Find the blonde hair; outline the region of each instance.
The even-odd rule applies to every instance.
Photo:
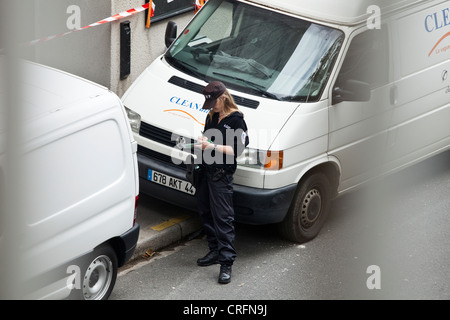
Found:
[[[238,112],[242,113],[241,109],[240,111],[232,96],[227,89],[224,92],[218,99],[224,99],[224,107],[223,112],[225,113],[226,117],[230,114],[237,111]],[[213,109],[211,109],[208,114],[210,119],[211,121],[214,113]]]

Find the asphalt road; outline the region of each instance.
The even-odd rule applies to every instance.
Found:
[[[144,260],[121,270],[110,300],[158,299],[167,300],[250,300],[373,299],[427,299],[449,300],[450,295],[450,151],[394,175],[383,181],[337,199],[333,203],[332,211],[322,231],[316,239],[301,245],[282,240],[274,226],[257,226],[236,225],[236,245],[238,256],[233,267],[232,283],[223,286],[217,283],[219,266],[198,267],[195,260],[207,252],[206,240],[201,236],[158,253],[148,260]]]

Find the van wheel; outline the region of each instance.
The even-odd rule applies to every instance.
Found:
[[[331,193],[331,189],[329,181],[325,174],[317,172],[310,175],[302,182],[297,191],[287,215],[285,219],[280,225],[280,230],[283,236],[289,240],[298,243],[303,243],[311,240],[318,235],[325,221],[330,209]]]
[[[83,265],[81,268],[81,284],[79,290],[73,290],[69,299],[100,300],[106,300],[110,295],[114,287],[117,277],[118,265],[116,253],[108,244],[97,248],[86,258],[83,258]]]

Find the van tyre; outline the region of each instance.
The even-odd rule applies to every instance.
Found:
[[[287,215],[285,219],[280,225],[280,231],[284,237],[293,242],[302,243],[309,241],[316,237],[319,233],[323,225],[330,210],[331,202],[331,188],[329,180],[326,175],[320,172],[316,172],[308,176],[300,184]]]
[[[84,262],[81,271],[80,288],[78,289],[72,290],[71,299],[93,300],[107,300],[113,289],[116,281],[118,269],[118,262],[116,253],[111,246],[105,245],[95,249],[92,253],[88,255],[87,259],[83,259]]]

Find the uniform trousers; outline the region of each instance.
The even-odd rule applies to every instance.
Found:
[[[225,172],[218,181],[216,175],[210,171],[206,171],[202,178],[201,183],[196,191],[199,213],[208,242],[208,246],[210,250],[217,250],[219,254],[218,262],[221,264],[232,265],[236,257],[236,253],[234,245],[235,235],[234,225],[233,192],[233,174]]]

